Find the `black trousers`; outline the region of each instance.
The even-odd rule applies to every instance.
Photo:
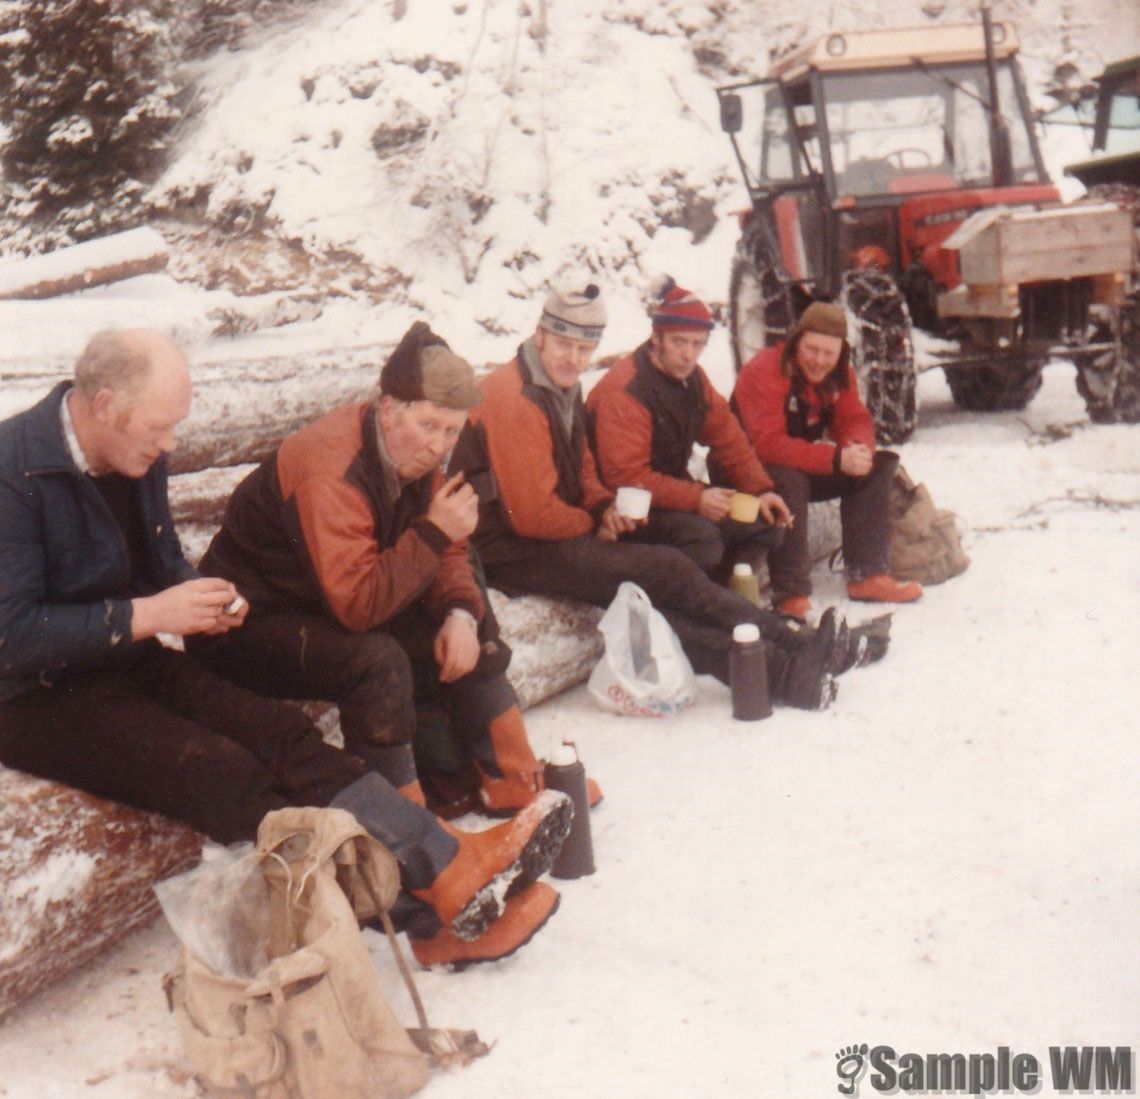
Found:
[[[718,580],[723,579],[737,562],[745,562],[756,568],[765,554],[780,543],[783,531],[759,518],[753,523],[742,523],[727,517],[718,524],[695,513],[653,507],[646,524],[632,533],[623,536],[624,542],[667,545],[678,549],[691,559],[706,573]]]
[[[571,599],[605,607],[613,600],[622,581],[629,580],[639,585],[675,630],[695,670],[728,681],[728,657],[733,626],[751,621],[759,626],[769,657],[770,682],[777,682],[772,662],[782,665],[787,655],[803,644],[808,633],[794,630],[772,612],[757,607],[736,593],[712,581],[692,559],[671,546],[605,541],[589,536],[559,541],[518,540],[518,554],[499,561],[483,559],[488,581],[506,592],[530,592]]]
[[[301,710],[239,689],[189,656],[146,642],[141,659],[127,670],[82,673],[50,686],[40,686],[0,705],[0,759],[5,765],[72,786],[109,799],[181,820],[223,844],[253,838],[264,813],[289,805],[324,806],[367,771],[362,761],[327,744]]]
[[[241,628],[216,637],[200,636],[190,641],[191,652],[218,674],[258,694],[279,698],[336,702],[346,748],[398,788],[417,779],[412,747],[417,728],[417,703],[436,702],[442,706],[453,734],[471,758],[490,774],[499,774],[489,729],[492,721],[518,702],[504,674],[511,651],[499,640],[484,640],[480,660],[473,671],[458,681],[441,684],[432,649],[438,625],[419,604],[413,604],[380,630],[351,632],[323,615],[292,611],[253,613]]]
[[[890,510],[889,505],[891,484],[899,461],[898,455],[890,451],[876,451],[870,472],[862,478],[840,474],[816,475],[788,467],[766,466],[795,521],[779,546],[772,549],[767,560],[774,598],[778,599],[792,595],[809,595],[812,590],[810,575],[812,566],[808,540],[808,502],[839,498],[842,530],[842,548],[847,575],[852,580],[860,580],[889,571]]]

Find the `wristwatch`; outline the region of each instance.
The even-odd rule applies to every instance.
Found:
[[[447,617],[453,617],[460,618],[471,626],[471,628],[477,632],[478,628],[478,621],[474,615],[465,608],[456,606],[451,608],[448,612]]]

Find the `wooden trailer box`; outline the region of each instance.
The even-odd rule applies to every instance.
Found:
[[[1133,270],[1133,238],[1130,212],[1111,203],[1080,203],[1029,209],[988,208],[972,216],[945,242],[945,247],[958,250],[962,282],[971,285],[1006,285],[1076,278]]]

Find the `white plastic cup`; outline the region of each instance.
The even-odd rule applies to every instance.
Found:
[[[649,515],[652,498],[651,491],[642,488],[631,486],[622,486],[617,489],[616,498],[616,508],[619,514],[630,519],[646,519]]]

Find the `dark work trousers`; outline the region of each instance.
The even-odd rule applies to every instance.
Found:
[[[795,631],[774,613],[759,608],[730,589],[714,583],[687,555],[670,546],[606,541],[590,536],[558,541],[519,541],[529,549],[508,563],[483,559],[489,583],[507,592],[530,592],[577,600],[605,608],[613,600],[622,581],[631,580],[644,590],[655,608],[672,624],[696,672],[714,675],[727,683],[732,627],[748,621],[757,624],[766,643],[771,682],[779,682],[774,663],[782,666],[788,654],[804,643],[811,631]]]
[[[848,578],[857,581],[889,571],[890,510],[889,503],[891,486],[899,460],[898,455],[890,451],[876,451],[869,475],[854,477],[841,474],[818,475],[783,466],[765,466],[793,516],[793,527],[787,531],[781,545],[769,552],[768,565],[774,599],[811,593],[811,561],[808,536],[808,502],[839,498],[842,530],[842,550]]]
[[[254,838],[264,813],[289,805],[324,806],[366,772],[362,762],[323,742],[317,730],[299,709],[240,690],[187,655],[149,643],[143,657],[128,670],[81,673],[51,686],[40,686],[0,705],[0,759],[8,766],[88,791],[95,795],[179,819],[221,843]]]
[[[440,625],[416,602],[379,630],[352,632],[327,617],[306,612],[278,611],[251,614],[241,628],[216,637],[199,637],[192,642],[192,651],[215,672],[257,693],[280,698],[326,700],[337,705],[346,748],[398,788],[417,779],[412,747],[416,729],[416,703],[435,698],[445,708],[452,731],[474,759],[493,776],[499,773],[489,733],[490,722],[518,702],[504,674],[510,650],[500,642],[484,645],[480,662],[470,674],[453,683],[440,684],[432,647]]]
[[[627,542],[670,545],[687,555],[707,574],[719,581],[724,581],[735,563],[744,562],[756,569],[767,552],[780,543],[783,531],[760,518],[752,523],[742,523],[727,517],[718,523],[695,513],[653,507],[646,524],[622,538]]]

